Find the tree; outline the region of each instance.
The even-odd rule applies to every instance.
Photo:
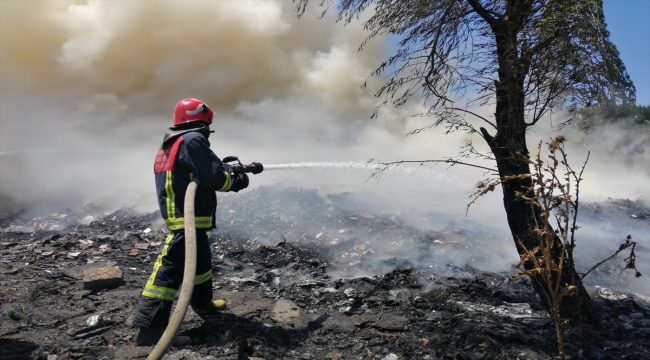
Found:
[[[592,79],[587,83],[592,84],[593,90],[600,93],[596,100],[604,105],[608,117],[617,117],[617,104],[623,105],[624,107],[635,104],[636,95],[634,86],[619,55],[617,48],[609,39],[609,32],[606,28],[602,6],[602,0],[599,0],[596,6],[589,9],[592,20],[587,26],[585,37],[586,40],[585,47],[588,51],[600,57],[600,64],[595,64],[603,67],[600,72],[590,72]]]
[[[525,256],[545,241],[535,225],[543,223],[541,209],[521,198],[533,198],[529,151],[526,144],[526,132],[555,107],[572,108],[597,102],[634,103],[635,90],[615,47],[610,41],[603,17],[602,0],[341,0],[335,3],[339,19],[347,24],[368,8],[375,13],[363,24],[370,34],[361,46],[378,35],[390,34],[400,36],[399,49],[373,72],[374,76],[385,75],[387,79],[376,95],[382,99],[381,105],[388,104],[399,107],[415,96],[424,99],[427,114],[436,120],[428,128],[444,124],[447,132],[460,130],[480,134],[488,144],[498,169],[508,223],[519,254]],[[563,319],[594,321],[590,299],[573,264],[568,262],[559,238],[555,235],[552,257],[554,262],[564,262],[557,281],[573,289],[561,300],[560,313]],[[495,105],[495,114],[487,119],[453,103],[457,97],[466,97],[468,105]],[[531,272],[533,286],[542,299],[551,291],[541,277]],[[478,129],[464,117],[469,115],[485,124]],[[300,0],[297,11],[302,15],[309,0]],[[533,261],[525,261],[523,265],[528,270],[534,269]],[[321,5],[332,6],[331,2],[323,1]]]

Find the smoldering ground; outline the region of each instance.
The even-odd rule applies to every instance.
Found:
[[[291,1],[246,2],[163,1],[152,7],[150,2],[117,1],[105,2],[46,1],[42,2],[2,2],[0,37],[1,54],[0,131],[0,191],[5,197],[2,206],[20,201],[31,204],[49,202],[52,206],[41,210],[80,205],[109,193],[117,207],[138,204],[144,212],[156,209],[150,166],[176,102],[185,97],[197,97],[207,102],[216,112],[212,149],[220,156],[237,155],[245,162],[257,161],[267,164],[310,162],[348,162],[363,164],[368,160],[439,159],[456,155],[466,134],[456,133],[445,136],[435,129],[405,138],[406,131],[428,125],[433,119],[408,117],[421,109],[418,103],[399,109],[382,108],[378,120],[368,120],[378,101],[373,95],[381,79],[370,79],[368,88],[360,87],[389,51],[386,38],[375,39],[361,53],[356,50],[366,35],[357,21],[344,28],[328,14],[320,21],[318,9],[297,19]],[[467,220],[463,215],[475,182],[488,176],[478,169],[428,165],[395,167],[378,181],[370,177],[372,169],[323,167],[316,169],[269,171],[252,178],[251,192],[259,185],[281,184],[317,189],[322,196],[350,191],[366,199],[368,213],[400,209],[407,221],[422,230],[441,230],[454,224],[493,225],[487,232],[496,255],[474,264],[487,270],[502,270],[518,259],[508,232],[498,189],[472,206]],[[607,197],[624,197],[640,190],[647,199],[648,174],[627,167],[612,172],[611,159],[600,159],[594,153],[587,169],[583,190],[584,201],[601,201]],[[588,244],[589,249],[615,249],[618,232],[607,233],[597,230]],[[382,245],[369,262],[388,259],[391,246],[388,239],[372,239]],[[648,244],[647,222],[638,224],[638,242]],[[471,261],[471,254],[454,258],[460,267]],[[437,217],[421,216],[423,211],[437,211]],[[613,172],[627,180],[611,182]],[[536,129],[541,139],[553,132]],[[634,292],[648,284],[643,276]],[[577,151],[571,155],[579,160],[585,151]],[[475,145],[482,147],[481,138],[474,138]],[[490,109],[479,109],[482,114],[490,114]],[[409,258],[407,250],[398,257]]]

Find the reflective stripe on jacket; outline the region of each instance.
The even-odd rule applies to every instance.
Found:
[[[195,214],[196,228],[210,229],[215,227],[215,215],[217,203],[215,191],[228,191],[233,183],[230,172],[226,171],[221,161],[210,148],[208,140],[198,132],[187,132],[172,142],[166,143],[165,147],[159,150],[154,167],[157,194],[160,210],[169,230],[179,230],[184,228],[184,200],[187,187],[195,176],[199,181],[195,199]]]

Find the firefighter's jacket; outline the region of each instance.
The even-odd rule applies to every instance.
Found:
[[[154,167],[157,195],[161,212],[167,226],[171,230],[179,230],[184,229],[184,200],[187,187],[193,178],[197,178],[199,182],[196,192],[195,201],[195,221],[197,229],[211,229],[215,227],[215,215],[217,204],[216,191],[226,192],[232,187],[232,178],[227,164],[223,164],[211,149],[208,141],[204,135],[196,131],[189,131],[166,138],[156,157]]]

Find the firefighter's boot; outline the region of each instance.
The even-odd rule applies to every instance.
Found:
[[[227,305],[225,300],[221,299],[215,299],[217,300],[212,300],[203,305],[199,306],[193,306],[193,309],[197,315],[203,319],[206,319],[218,314],[220,312],[227,309]]]

